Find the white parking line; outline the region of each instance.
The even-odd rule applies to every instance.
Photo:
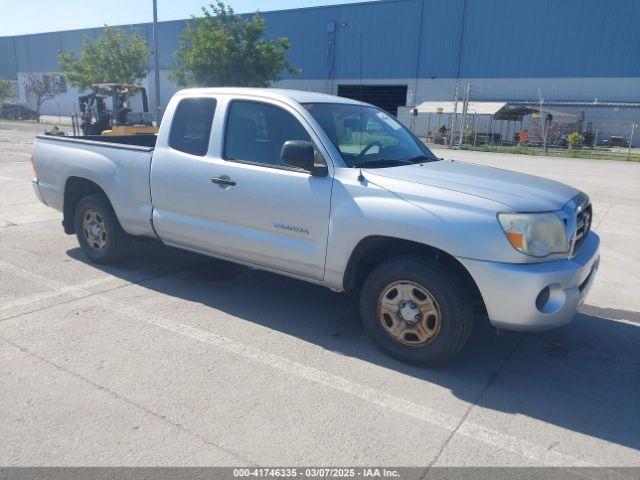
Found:
[[[0,269],[7,273],[22,277],[24,279],[32,281],[46,287],[54,286],[58,289],[69,287],[69,285],[56,279],[52,279],[16,266],[0,259]]]
[[[0,179],[5,180],[7,180],[13,182],[23,182],[23,180],[17,178],[4,176],[0,175]]]
[[[258,349],[205,330],[151,314],[98,295],[103,306],[143,323],[164,329],[217,347],[276,369],[353,396],[383,408],[388,409],[449,431],[454,431],[459,423],[459,418],[410,401],[400,397],[356,383],[350,380]],[[522,456],[531,460],[552,466],[568,466],[593,467],[598,465],[556,452],[530,442],[516,438],[477,424],[465,422],[458,429],[456,433],[464,436]]]
[[[294,375],[347,394],[388,410],[396,412],[463,436],[521,456],[541,464],[563,467],[596,467],[596,464],[551,450],[539,445],[500,432],[482,425],[466,421],[459,426],[459,418],[385,392],[359,384],[348,379],[255,348],[214,333],[146,312],[98,294],[93,295],[86,290],[84,296],[91,295],[104,307],[145,324],[160,328],[211,345],[240,356],[271,367],[288,374]],[[0,269],[16,274],[33,281],[44,284],[65,285],[59,282],[0,261]]]
[[[111,283],[116,283],[119,281],[123,284],[127,283],[115,278],[109,277],[102,277],[100,278],[86,281],[75,285],[59,287],[55,290],[51,290],[4,302],[0,303],[0,312],[12,309],[18,307],[28,305],[44,300],[66,295],[70,295],[76,298],[86,297],[87,289],[94,287]]]

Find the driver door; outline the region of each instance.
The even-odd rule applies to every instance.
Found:
[[[284,164],[280,157],[282,146],[287,140],[304,140],[316,143],[315,135],[306,122],[296,111],[274,102],[237,98],[230,101],[227,107],[222,158],[212,167],[212,177],[228,179],[228,184],[212,185],[210,200],[219,208],[213,208],[208,213],[219,229],[220,235],[215,236],[215,249],[252,263],[318,280],[323,279],[331,200],[332,175],[316,176]]]
[[[304,118],[292,108],[276,101],[248,97],[218,98],[217,105],[214,100],[185,98],[180,103],[209,101],[208,109],[189,110],[181,117],[174,116],[171,128],[179,142],[173,147],[155,150],[152,168],[152,189],[154,205],[154,226],[165,243],[316,280],[323,280],[333,175],[319,176],[282,164],[279,151],[286,140],[309,140],[318,146],[319,140]],[[207,151],[210,131],[212,139]],[[212,128],[211,117],[215,113]]]

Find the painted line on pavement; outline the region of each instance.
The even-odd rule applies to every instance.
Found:
[[[7,180],[13,182],[20,182],[20,184],[27,184],[27,182],[25,182],[21,179],[17,178],[4,176],[0,175],[0,179],[5,180]],[[15,183],[11,183],[14,185],[15,185]]]
[[[80,298],[86,296],[87,289],[106,284],[120,281],[119,279],[108,277],[102,277],[100,278],[87,281],[75,285],[60,287],[55,290],[46,291],[4,302],[0,306],[0,312],[12,309],[18,307],[32,304],[41,301],[65,295],[70,295],[76,298]],[[123,285],[128,283],[121,280]]]
[[[579,312],[585,315],[596,316],[608,320],[636,326],[640,324],[640,312],[606,307],[601,307],[596,305],[586,304],[579,307]]]
[[[458,428],[459,418],[382,391],[359,384],[341,376],[335,375],[241,343],[220,335],[134,308],[99,294],[93,294],[87,291],[85,297],[89,295],[100,302],[101,306],[145,324],[154,326],[223,349],[237,355],[271,367],[285,373],[294,375],[361,399],[378,406],[410,417],[452,432],[458,427],[456,434],[514,453],[530,460],[551,466],[568,467],[596,467],[597,465],[500,432],[484,426],[470,422],[464,422]],[[60,282],[17,267],[0,260],[0,269],[7,270],[38,283],[64,285]]]

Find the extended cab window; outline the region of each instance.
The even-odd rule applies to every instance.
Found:
[[[234,160],[277,166],[286,166],[282,163],[280,155],[283,144],[289,140],[300,140],[311,141],[310,137],[299,121],[283,109],[267,104],[250,101],[233,101],[229,107],[225,139],[225,159]]]
[[[174,114],[169,137],[169,146],[174,149],[193,155],[204,156],[208,149],[212,123],[216,105],[215,99],[209,98],[184,98],[178,105]]]

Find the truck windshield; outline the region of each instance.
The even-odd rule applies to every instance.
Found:
[[[350,167],[383,168],[439,160],[428,148],[397,120],[385,112],[373,106],[365,105],[330,103],[304,103],[304,107],[315,119],[325,131],[341,154],[344,161]]]

